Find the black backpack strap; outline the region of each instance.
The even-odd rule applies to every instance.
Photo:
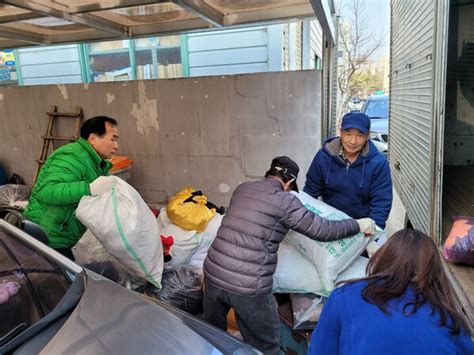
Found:
[[[183,201],[183,203],[194,202],[192,203],[196,203],[198,202],[194,201],[194,197],[197,196],[202,196],[203,194],[201,190],[196,191],[192,192],[190,197]]]

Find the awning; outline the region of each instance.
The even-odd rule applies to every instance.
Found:
[[[164,35],[206,30],[258,25],[314,17],[315,13],[311,3],[320,3],[320,1],[310,0],[184,0],[164,1],[130,0],[0,0],[0,28],[0,48],[13,48],[36,45],[46,45],[123,39]]]

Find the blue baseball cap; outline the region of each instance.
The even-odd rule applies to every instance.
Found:
[[[341,128],[344,130],[353,128],[358,130],[362,133],[369,133],[371,124],[370,118],[366,114],[358,112],[352,112],[344,115],[342,119]]]

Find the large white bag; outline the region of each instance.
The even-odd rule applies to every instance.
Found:
[[[199,241],[199,245],[195,250],[189,262],[189,265],[197,269],[202,270],[204,261],[207,255],[210,246],[214,240],[217,234],[217,232],[222,222],[223,215],[216,213],[209,222],[206,228],[202,233],[198,233],[197,236]]]
[[[117,184],[111,191],[98,196],[86,196],[82,198],[76,211],[76,215],[83,225],[90,229],[97,239],[103,244],[107,251],[119,261],[133,277],[142,280],[146,280],[160,288],[163,268],[163,249],[157,223],[153,214],[136,190],[126,182],[118,178]]]
[[[304,256],[314,264],[320,276],[323,287],[322,295],[327,294],[333,290],[335,282],[339,274],[352,264],[360,255],[373,238],[366,238],[360,232],[355,236],[332,242],[322,242],[314,241],[309,238],[294,231],[290,231],[285,238],[294,247]],[[346,214],[328,205],[323,202],[313,198],[304,192],[300,192],[299,194],[295,193],[306,208],[320,216],[332,220],[343,220],[349,218]],[[379,236],[385,233],[384,231],[378,231]]]
[[[354,279],[362,278],[366,276],[366,270],[369,259],[365,257],[361,256],[359,256],[354,262],[352,265],[347,268],[341,273],[338,276],[336,283],[342,282],[347,280]]]
[[[277,266],[273,278],[273,287],[272,292],[277,293],[314,293],[319,294],[324,289],[316,267],[284,239],[279,245]]]

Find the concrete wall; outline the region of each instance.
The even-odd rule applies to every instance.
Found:
[[[51,105],[57,105],[60,112],[73,112],[76,106],[82,106],[86,118],[106,114],[119,120],[120,143],[119,154],[126,155],[135,160],[129,181],[149,202],[161,202],[188,185],[202,189],[214,203],[227,205],[233,190],[240,182],[263,176],[273,156],[285,154],[291,156],[300,164],[301,172],[298,183],[303,186],[305,173],[315,152],[321,146],[320,101],[320,71],[304,71],[212,77],[103,83],[0,88],[0,160],[10,173],[15,172],[23,176],[28,184],[32,182],[47,122],[46,113]],[[73,129],[63,123],[56,134],[67,134]]]

